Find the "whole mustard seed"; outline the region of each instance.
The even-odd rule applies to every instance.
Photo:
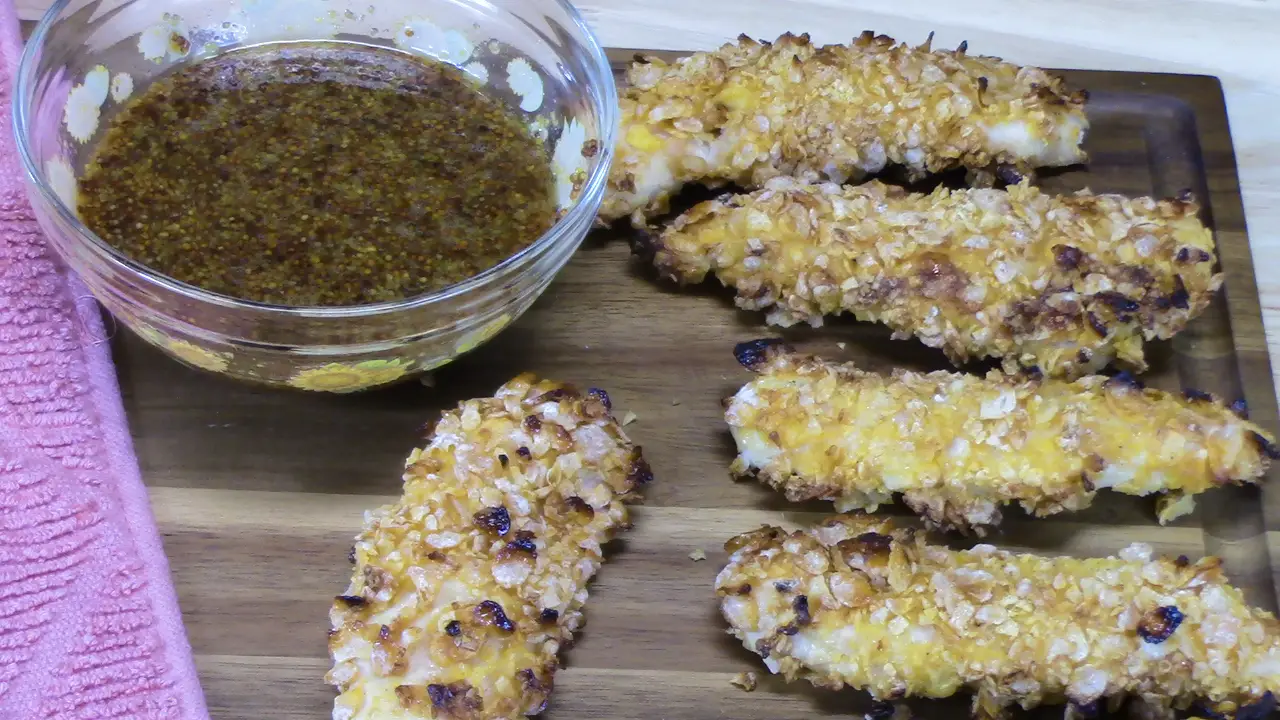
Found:
[[[292,306],[343,306],[402,299],[451,285],[484,271],[532,243],[554,223],[556,210],[550,158],[516,114],[469,83],[455,67],[394,51],[344,43],[287,43],[237,50],[183,68],[156,81],[119,112],[91,157],[80,184],[79,214],[87,226],[133,260],[180,281],[231,297]]]

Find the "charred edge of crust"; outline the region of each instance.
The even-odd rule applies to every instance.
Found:
[[[1030,170],[1024,171],[1013,165],[1009,164],[998,164],[995,168],[995,176],[1008,185],[1017,185],[1027,178],[1032,174]]]
[[[725,542],[723,547],[725,551],[731,554],[750,546],[759,546],[774,541],[783,536],[783,531],[778,527],[767,525],[763,525],[754,530],[732,537]]]
[[[1182,392],[1185,399],[1192,401],[1215,402],[1214,396],[1210,393],[1190,388],[1184,388]]]
[[[445,717],[454,717],[461,718],[470,717],[482,708],[482,699],[470,684],[464,681],[448,684],[432,684],[427,686],[427,694],[433,706]]]
[[[733,351],[735,359],[744,367],[750,370],[760,372],[773,354],[780,353],[793,353],[795,349],[780,338],[762,338],[736,344]]]
[[[584,514],[588,520],[594,517],[595,512],[591,505],[582,498],[578,496],[569,496],[564,499],[565,506],[572,512],[578,512]]]
[[[367,604],[365,597],[350,595],[340,595],[335,598],[336,601],[342,603],[349,608],[354,608],[361,607]]]
[[[1091,310],[1086,312],[1086,317],[1090,327],[1100,337],[1104,339],[1108,337],[1109,331],[1104,321],[1096,314]]]
[[[537,559],[536,538],[535,533],[528,531],[517,531],[513,540],[509,541],[496,555],[496,559],[500,562],[522,555],[533,559]]]
[[[778,642],[778,639],[775,635],[774,637],[760,638],[755,645],[755,651],[759,654],[762,659],[766,659],[770,657],[773,649]],[[785,628],[781,628],[778,632],[785,634]]]
[[[1145,388],[1144,384],[1128,371],[1121,371],[1107,380],[1104,385],[1107,387],[1114,387],[1140,390]]]
[[[1058,266],[1065,270],[1073,270],[1077,268],[1084,259],[1084,252],[1073,246],[1062,244],[1054,245],[1052,249],[1055,255],[1055,260]]]
[[[1249,419],[1249,412],[1246,400],[1243,398],[1239,398],[1230,404],[1229,409],[1240,418],[1245,420]]]
[[[1093,295],[1094,299],[1107,305],[1114,313],[1121,314],[1129,314],[1134,313],[1140,310],[1140,304],[1136,301],[1119,292],[1113,291],[1104,291]]]
[[[1174,275],[1174,291],[1169,295],[1168,300],[1172,307],[1183,310],[1189,309],[1190,305],[1190,296],[1183,279],[1180,275]]]
[[[610,397],[605,390],[598,388],[589,388],[587,392],[587,397],[595,400],[601,403],[607,411],[612,411],[612,405]]]
[[[858,534],[854,539],[869,548],[872,548],[878,551],[886,551],[890,549],[894,540],[892,535],[871,531]]]
[[[505,536],[510,529],[511,522],[509,513],[505,506],[496,506],[473,514],[473,522],[477,526],[501,536]]]
[[[649,484],[655,480],[650,466],[643,456],[641,446],[635,446],[632,452],[628,469],[627,481],[633,488]]]
[[[527,668],[517,671],[516,676],[525,692],[539,699],[539,705],[526,711],[526,715],[538,715],[545,709],[551,692],[553,688],[553,675],[549,672],[544,672],[541,676],[531,668]]]
[[[1137,631],[1144,642],[1151,644],[1160,644],[1167,640],[1178,629],[1184,618],[1183,613],[1176,607],[1171,605],[1158,607],[1147,613],[1138,624]]]
[[[837,549],[847,563],[853,556],[862,556],[862,564],[878,565],[889,558],[894,540],[892,536],[870,531],[851,538],[845,539],[837,544]]]
[[[659,251],[663,247],[659,232],[643,227],[633,227],[628,236],[628,241],[632,255],[637,257],[646,262],[653,261]]]
[[[532,404],[539,405],[548,402],[558,402],[562,400],[572,400],[579,399],[581,395],[576,388],[569,386],[564,386],[547,391],[533,399]]]
[[[1260,451],[1270,459],[1275,460],[1280,459],[1280,446],[1269,440],[1261,434],[1255,431],[1251,431],[1250,435]]]
[[[812,621],[807,595],[798,595],[793,601],[792,606],[796,616],[795,621],[797,625],[802,626],[809,625]]]
[[[1202,718],[1206,720],[1265,720],[1277,709],[1277,701],[1271,691],[1266,691],[1262,696],[1250,701],[1238,704],[1229,702],[1225,704],[1229,707],[1223,708],[1219,704],[1206,700],[1192,704],[1188,711],[1188,718]]]
[[[475,607],[474,614],[478,622],[484,625],[491,625],[507,633],[515,632],[515,625],[508,617],[500,604],[492,600],[485,600]]]
[[[1235,720],[1264,720],[1272,714],[1277,708],[1277,702],[1275,697],[1269,690],[1258,700],[1240,709],[1235,716]]]
[[[1183,247],[1177,253],[1175,257],[1176,261],[1183,264],[1207,262],[1212,260],[1212,255],[1208,252],[1202,249],[1197,248]]]

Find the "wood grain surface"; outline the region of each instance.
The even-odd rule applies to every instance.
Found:
[[[334,693],[325,685],[327,610],[350,572],[345,556],[365,510],[389,501],[398,492],[403,459],[422,439],[419,428],[457,400],[491,392],[523,369],[610,391],[617,413],[635,412],[628,433],[643,446],[656,478],[635,516],[635,529],[612,545],[587,607],[588,624],[557,680],[548,717],[662,719],[859,717],[867,698],[853,691],[833,693],[767,679],[750,695],[728,684],[735,674],[749,669],[767,675],[759,661],[724,633],[711,587],[728,537],[764,523],[804,524],[829,510],[822,503],[795,506],[755,483],[734,483],[726,472],[734,450],[722,418],[720,400],[749,378],[731,356],[734,343],[770,334],[759,314],[735,310],[728,293],[714,284],[683,291],[655,281],[652,270],[631,259],[620,232],[594,234],[531,312],[489,344],[436,374],[433,388],[414,383],[354,397],[292,394],[243,386],[181,367],[124,332],[114,342],[129,417],[211,711],[217,720],[311,720],[328,717]],[[1189,187],[1206,199],[1228,280],[1224,302],[1174,343],[1156,344],[1148,383],[1164,388],[1192,387],[1246,397],[1258,421],[1275,431],[1276,408],[1221,89],[1206,77],[1071,72],[1068,79],[1092,90],[1091,166],[1043,178],[1046,188],[1166,194]],[[1255,603],[1275,607],[1275,578],[1269,557],[1280,557],[1276,494],[1242,490],[1213,492],[1195,515],[1164,528],[1155,524],[1152,501],[1104,494],[1088,511],[1032,521],[1013,513],[994,541],[1003,546],[1080,555],[1109,554],[1136,540],[1170,554],[1218,553]],[[838,319],[820,330],[798,329],[786,336],[802,348],[876,369],[945,367],[941,355],[867,324]],[[959,717],[957,704],[925,704],[924,718]],[[708,559],[697,563],[688,556],[701,549]]]

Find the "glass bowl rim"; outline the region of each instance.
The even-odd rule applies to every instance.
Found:
[[[601,159],[590,172],[573,206],[535,241],[486,270],[462,281],[437,290],[398,300],[347,306],[293,306],[242,299],[206,290],[170,277],[133,260],[111,246],[85,225],[57,194],[37,166],[27,130],[29,124],[31,88],[37,64],[37,55],[53,25],[73,0],[55,0],[30,35],[21,53],[12,101],[11,126],[28,185],[38,189],[42,198],[75,233],[79,241],[86,243],[106,260],[172,293],[224,308],[314,319],[343,319],[375,316],[422,308],[447,302],[481,290],[520,268],[521,264],[556,245],[569,229],[593,218],[584,217],[598,213],[598,205],[583,201],[592,197],[603,197],[610,170],[619,117],[616,83],[610,62],[600,43],[575,6],[568,0],[552,0],[578,29],[597,72],[603,81],[599,88],[602,108],[598,108]]]

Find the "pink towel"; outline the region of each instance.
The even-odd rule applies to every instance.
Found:
[[[11,90],[22,42],[12,0],[0,0],[0,46],[9,72],[0,72],[0,339],[0,720],[153,719],[202,720],[208,717],[160,540],[134,455],[97,304],[48,249],[28,204],[10,125]]]

